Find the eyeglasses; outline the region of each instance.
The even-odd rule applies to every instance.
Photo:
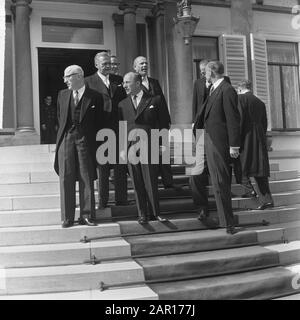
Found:
[[[65,76],[63,76],[63,80],[70,78],[71,76],[79,74],[80,73],[75,73]]]

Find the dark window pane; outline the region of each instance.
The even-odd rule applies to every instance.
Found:
[[[280,71],[279,66],[269,66],[268,70],[269,78],[270,97],[271,119],[271,123],[272,129],[282,129],[283,127],[282,110],[282,97],[281,93],[280,76]]]
[[[213,60],[218,59],[218,40],[217,38],[207,37],[200,37],[196,36],[192,38],[193,60],[204,59],[208,59]]]
[[[103,25],[102,21],[95,21],[72,19],[46,18],[42,18],[42,41],[47,42],[79,43],[88,44],[103,44]]]
[[[299,88],[299,80],[298,69],[297,67],[283,66],[282,68],[283,78],[284,98],[285,110],[286,124],[286,128],[300,128],[300,111]]]
[[[285,63],[291,64],[289,63],[298,64],[299,62],[297,48],[297,43],[279,42],[277,42],[267,41],[267,46],[268,62],[271,63]]]

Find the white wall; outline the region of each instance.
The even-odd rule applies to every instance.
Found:
[[[193,5],[192,12],[195,17],[200,17],[200,20],[194,33],[195,36],[211,36],[215,37],[219,36],[223,34],[230,34],[231,30],[231,12],[230,8],[218,7],[213,7],[197,5]]]
[[[4,60],[5,40],[5,2],[1,0],[0,5],[0,129],[4,128],[3,127],[3,114],[4,86]]]

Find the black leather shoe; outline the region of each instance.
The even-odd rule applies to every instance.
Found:
[[[97,224],[95,222],[88,218],[79,218],[78,223],[81,225],[93,226],[97,226]]]
[[[248,192],[241,195],[242,198],[253,198],[257,197],[257,193],[254,191],[250,191],[252,192]]]
[[[256,208],[256,210],[264,210],[268,208],[273,208],[274,206],[274,204],[270,202],[268,203],[266,203],[261,205]]]
[[[232,235],[237,233],[239,231],[233,226],[228,226],[226,229],[226,233],[229,234],[231,234]]]
[[[138,219],[138,223],[142,225],[149,223],[148,222],[147,218],[143,217],[141,217]]]
[[[74,224],[74,222],[67,220],[65,221],[63,221],[62,226],[62,228],[68,228],[73,226]]]
[[[206,220],[209,216],[209,214],[208,210],[203,208],[203,210],[202,208],[199,212],[199,215],[197,219],[201,221],[202,221]]]

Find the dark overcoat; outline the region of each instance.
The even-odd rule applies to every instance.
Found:
[[[243,174],[250,177],[265,177],[270,175],[269,161],[266,141],[267,121],[266,106],[262,101],[250,92],[238,95],[239,104],[239,108],[241,115],[241,159]]]

